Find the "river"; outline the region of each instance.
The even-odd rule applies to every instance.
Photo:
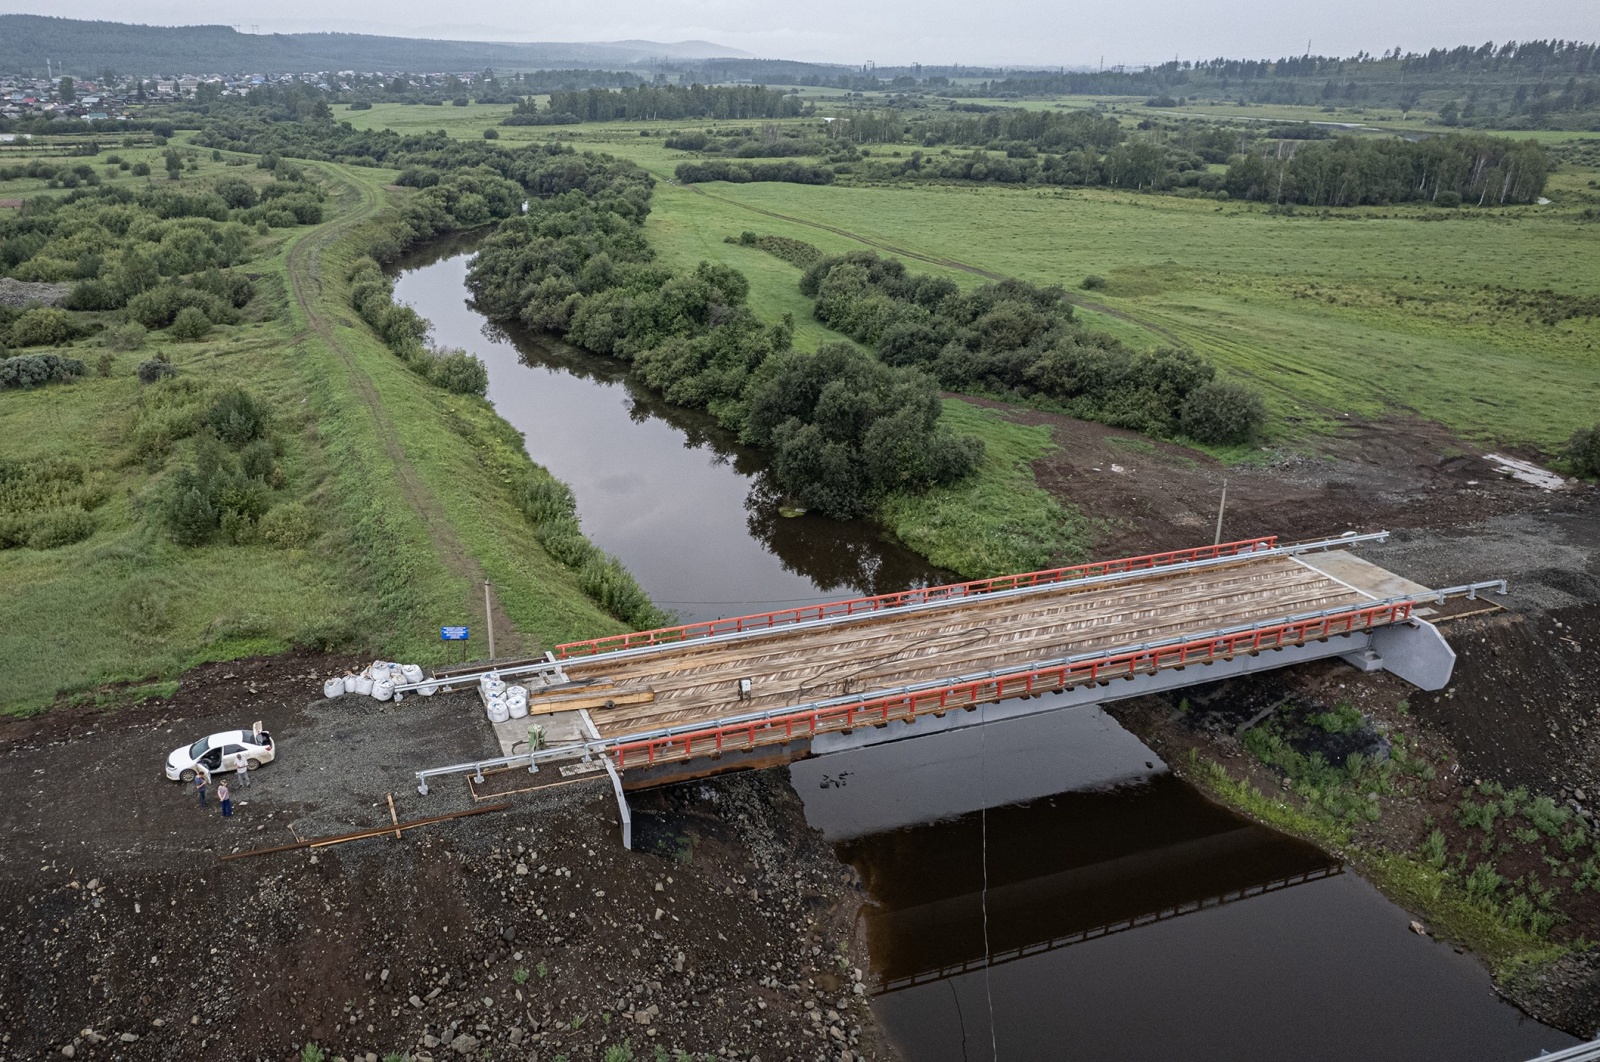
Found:
[[[1408,929],[1410,916],[1333,858],[1212,804],[1169,773],[1156,755],[1096,709],[1083,709],[804,761],[790,769],[811,821],[859,871],[873,902],[862,910],[872,964],[866,980],[880,1024],[908,1062],[1005,1059],[1182,1060],[1472,1060],[1517,1062],[1576,1043],[1500,1000],[1476,960]],[[485,361],[496,410],[524,434],[530,455],[574,488],[585,533],[624,562],[656,602],[693,621],[949,580],[871,523],[781,516],[760,459],[706,416],[668,406],[629,379],[625,367],[541,336],[499,329],[470,307],[464,283],[470,251],[458,243],[402,262],[395,295],[432,321],[437,343],[465,348]]]

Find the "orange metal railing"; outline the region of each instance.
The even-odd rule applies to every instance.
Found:
[[[862,725],[881,725],[896,719],[913,721],[919,713],[935,713],[1091,683],[1215,661],[1347,634],[1409,619],[1414,602],[1408,600],[1343,611],[1287,623],[1264,625],[1234,632],[1117,653],[912,692],[863,699],[759,719],[708,727],[690,732],[620,743],[613,746],[617,768],[639,767],[779,743]]]
[[[1243,555],[1277,546],[1277,536],[1267,536],[1213,545],[1131,557],[851,599],[605,637],[558,645],[553,652],[561,659],[695,640],[725,634],[740,633],[937,601],[951,601],[985,593],[1068,582],[1087,577],[1155,569],[1197,561]]]

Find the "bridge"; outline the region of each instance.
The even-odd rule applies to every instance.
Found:
[[[1387,670],[1424,690],[1442,689],[1453,670],[1454,652],[1425,617],[1447,598],[1505,584],[1488,582],[1436,591],[1405,580],[1350,552],[1388,536],[1383,532],[1288,544],[1266,537],[802,607],[563,644],[539,659],[498,665],[497,674],[527,687],[529,717],[496,724],[503,757],[418,771],[419,793],[440,776],[468,774],[476,785],[504,793],[511,785],[487,776],[555,767],[543,784],[603,770],[612,777],[627,820],[623,790],[756,767],[1029,714],[1102,703],[1330,657],[1339,657],[1363,670]],[[477,684],[481,668],[438,672],[427,682],[449,689]]]

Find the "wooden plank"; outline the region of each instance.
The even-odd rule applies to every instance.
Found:
[[[401,839],[402,835],[400,829],[396,810],[392,794],[387,794],[387,804],[391,817],[391,821],[395,827],[394,832],[395,839]]]
[[[550,698],[529,702],[529,715],[536,715],[584,709],[603,710],[623,706],[646,705],[655,700],[655,690],[647,688],[604,691]]]

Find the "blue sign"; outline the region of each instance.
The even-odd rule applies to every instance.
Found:
[[[441,626],[441,640],[467,640],[469,637],[469,628],[465,626]]]

